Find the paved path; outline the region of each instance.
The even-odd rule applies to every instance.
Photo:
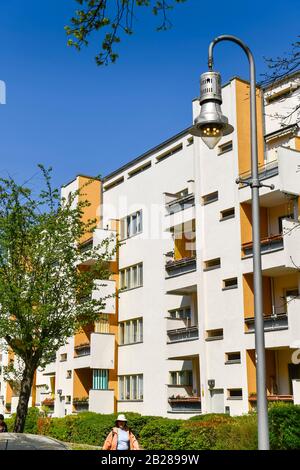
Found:
[[[3,450],[68,450],[68,446],[63,443],[52,438],[44,436],[30,434],[8,433],[0,433],[0,451]]]

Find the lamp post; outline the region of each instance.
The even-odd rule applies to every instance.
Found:
[[[247,184],[251,187],[252,201],[252,226],[253,250],[254,296],[255,336],[256,364],[257,402],[258,428],[258,450],[269,450],[268,410],[267,405],[265,351],[262,283],[260,232],[260,218],[259,189],[262,185],[259,180],[258,171],[257,130],[256,103],[256,83],[254,58],[249,48],[239,38],[229,35],[223,35],[216,38],[210,43],[208,53],[208,63],[209,71],[201,75],[201,94],[200,99],[201,111],[190,130],[191,134],[202,138],[209,148],[213,149],[222,137],[233,132],[233,127],[228,123],[228,119],[222,114],[221,107],[222,102],[221,87],[221,77],[219,73],[213,71],[213,48],[220,41],[230,41],[236,43],[243,49],[247,56],[250,68],[250,111],[251,133],[251,181]],[[236,182],[241,183],[239,177]]]

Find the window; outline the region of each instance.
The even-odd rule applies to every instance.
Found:
[[[219,268],[221,267],[221,262],[220,258],[218,258],[214,259],[208,260],[204,262],[204,271],[207,271]]]
[[[108,383],[109,371],[106,369],[93,369],[93,389],[96,390],[108,390]]]
[[[98,317],[100,318],[96,320],[95,325],[95,333],[109,333],[109,318],[108,314],[102,314]]]
[[[238,280],[236,276],[235,278],[231,278],[223,280],[223,285],[222,290],[226,290],[233,289],[238,287]]]
[[[72,396],[68,395],[67,394],[65,404],[71,404],[71,397]]]
[[[232,141],[229,141],[223,144],[218,146],[218,155],[221,155],[232,150],[233,146],[233,145]]]
[[[206,333],[206,341],[220,340],[223,339],[223,329],[214,329],[212,330],[207,330]]]
[[[170,318],[175,319],[190,319],[191,317],[191,309],[188,305],[188,307],[180,308],[168,311],[169,315]]]
[[[64,353],[60,355],[60,362],[68,361],[67,360],[67,353]]]
[[[291,83],[289,86],[278,91],[272,93],[267,96],[266,97],[267,104],[268,104],[277,100],[279,100],[285,98],[295,89]]]
[[[243,398],[242,389],[228,389],[227,392],[227,398],[230,399],[241,399]]]
[[[193,137],[189,137],[187,140],[187,146],[189,146],[193,145],[194,141],[194,138]]]
[[[121,345],[139,343],[143,341],[143,321],[142,317],[137,319],[131,320],[130,321],[122,322],[119,325],[119,344]]]
[[[225,353],[225,364],[237,364],[241,363],[241,353],[239,352],[227,352],[229,353]]]
[[[68,379],[72,378],[72,370],[67,370],[66,374],[66,378]]]
[[[129,238],[142,232],[142,211],[140,210],[122,219],[121,220],[121,239],[123,240],[127,238]]]
[[[202,204],[205,205],[209,204],[210,203],[214,202],[218,200],[218,191],[217,191],[210,193],[202,197]]]
[[[182,150],[183,146],[182,142],[181,144],[180,144],[176,146],[164,153],[160,155],[156,158],[156,163],[158,163],[173,155],[178,152]]]
[[[193,384],[193,375],[192,370],[182,370],[180,371],[174,371],[170,372],[170,385],[179,386],[179,385],[186,386],[192,386]]]
[[[220,212],[220,221],[225,220],[227,220],[235,217],[235,207],[224,210]]]
[[[122,177],[110,183],[105,186],[104,185],[104,190],[106,191],[113,188],[114,187],[124,182],[124,177]]]
[[[143,400],[143,374],[138,374],[140,375],[135,375],[119,376],[119,400],[122,401],[130,400],[132,401]]]
[[[122,290],[126,290],[138,287],[141,287],[143,283],[143,265],[144,264],[140,263],[136,265],[120,270],[120,287]]]
[[[130,178],[142,172],[151,167],[152,164],[151,161],[150,161],[145,164],[129,172],[128,173],[128,177]]]

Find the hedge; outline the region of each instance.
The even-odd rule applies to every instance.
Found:
[[[127,412],[126,415],[131,429],[138,439],[142,448],[149,450],[250,450],[257,449],[257,417],[255,413],[233,417],[222,414],[210,414],[196,416],[188,420],[173,419],[150,416],[142,416],[137,413]],[[106,437],[114,425],[117,414],[104,415],[88,412],[83,412],[76,415],[69,415],[63,418],[52,418],[46,417],[36,408],[29,408],[24,432],[47,435],[65,442],[98,446],[102,446]],[[272,449],[300,449],[300,406],[287,404],[275,404],[269,409],[270,441]],[[13,428],[14,416],[6,420],[10,432]]]

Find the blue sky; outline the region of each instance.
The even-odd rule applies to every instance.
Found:
[[[258,77],[265,69],[264,56],[276,56],[284,53],[299,34],[299,0],[247,1],[214,1],[188,0],[169,15],[174,26],[169,32],[155,33],[156,20],[147,9],[142,9],[137,16],[135,36],[125,39],[119,48],[120,58],[116,64],[108,67],[96,67],[94,60],[97,38],[89,48],[79,53],[67,46],[64,29],[77,5],[75,0],[2,0],[0,4],[0,79],[5,81],[7,86],[7,104],[0,107],[0,176],[9,174],[23,182],[36,174],[38,162],[54,168],[54,184],[59,185],[66,183],[79,173],[91,175],[105,175],[191,124],[191,100],[199,93],[199,76],[206,68],[208,43],[216,36],[222,34],[235,34],[248,43],[256,57]],[[222,72],[223,82],[236,75],[248,78],[247,63],[242,51],[235,45],[224,43],[215,48],[215,66]]]

